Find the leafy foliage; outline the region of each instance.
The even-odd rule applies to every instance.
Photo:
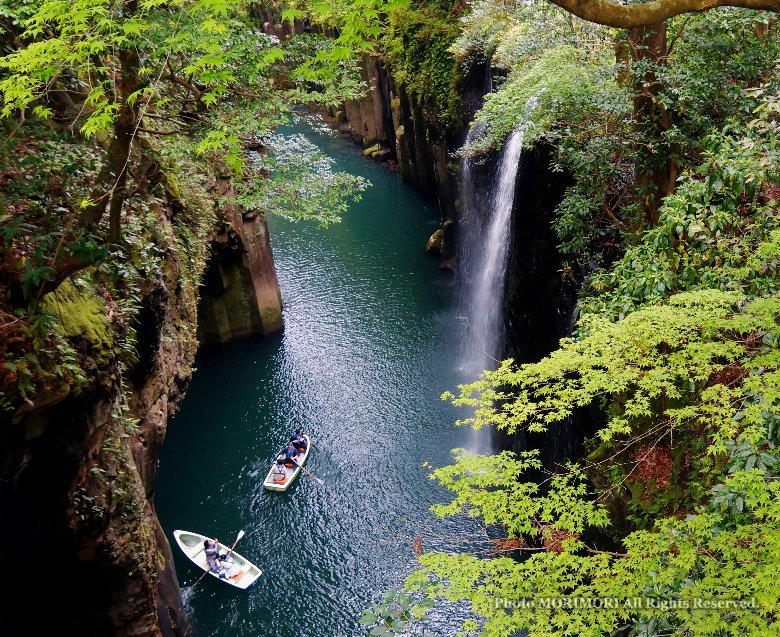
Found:
[[[638,631],[676,631],[693,634],[763,634],[774,626],[779,591],[765,579],[779,560],[778,484],[772,470],[778,461],[775,448],[776,420],[780,417],[779,298],[773,295],[748,302],[737,293],[706,290],[675,295],[662,305],[647,306],[615,322],[598,314],[585,317],[580,337],[563,341],[561,348],[542,361],[513,368],[510,361],[462,389],[454,403],[474,407],[473,425],[493,424],[504,430],[544,430],[569,417],[577,408],[600,400],[611,415],[596,437],[611,450],[608,459],[616,462],[626,450],[647,441],[704,439],[703,456],[696,471],[679,471],[670,481],[693,480],[706,487],[702,501],[681,500],[691,515],[654,518],[650,529],[634,531],[622,539],[624,553],[598,550],[583,539],[608,523],[606,510],[582,477],[598,471],[604,460],[569,467],[553,476],[545,491],[536,482],[522,481],[522,472],[539,467],[533,452],[482,457],[469,454],[459,456],[455,465],[436,470],[432,476],[456,495],[451,504],[435,508],[438,514],[453,515],[464,510],[506,530],[510,537],[523,537],[528,546],[546,532],[567,532],[564,540],[519,562],[508,558],[484,560],[466,555],[426,555],[421,558],[422,569],[408,581],[429,594],[468,599],[473,610],[484,618],[483,635],[502,635],[526,628],[530,635],[605,634],[629,623]],[[733,599],[751,602],[727,614],[704,614],[681,609],[635,607],[629,601],[632,597],[669,599]],[[503,608],[495,600],[549,597],[621,600],[614,609],[586,606],[556,608],[539,603]],[[736,364],[743,370],[736,382],[720,373]],[[609,490],[624,488],[625,474]],[[729,472],[724,474],[723,458],[729,458]]]
[[[262,140],[266,153],[253,153],[252,169],[259,175],[267,174],[270,178],[251,180],[240,191],[235,201],[247,209],[281,215],[293,219],[315,220],[323,226],[340,221],[340,215],[348,209],[350,201],[360,201],[360,193],[371,184],[363,178],[332,170],[333,160],[323,154],[302,135],[272,135]]]
[[[51,300],[78,281],[100,297],[113,337],[80,348],[80,363],[93,371],[107,362],[109,348],[120,366],[133,366],[135,344],[134,321],[147,282],[161,276],[161,254],[175,247],[186,290],[196,290],[207,254],[205,239],[214,224],[216,203],[207,189],[227,167],[239,202],[260,212],[333,223],[369,184],[363,180],[330,170],[331,162],[300,137],[291,147],[272,134],[276,128],[288,122],[295,105],[332,105],[365,93],[354,55],[371,51],[389,3],[351,2],[344,13],[333,13],[333,5],[312,4],[311,14],[339,29],[338,35],[296,34],[283,39],[266,33],[247,0],[177,0],[163,4],[156,0],[79,0],[65,3],[54,0],[11,0],[0,11],[0,118],[10,134],[0,142],[0,240],[0,279],[3,285],[0,309],[13,346],[1,351],[14,368],[3,381],[3,409],[13,409],[36,393],[51,389],[60,381],[76,390],[85,377],[60,356],[78,337],[62,328],[68,318],[53,312]],[[159,215],[173,205],[173,237],[159,235]],[[247,154],[258,138],[265,139],[272,153]],[[75,316],[87,309],[81,297],[69,306]],[[37,348],[42,355],[26,359],[25,348]],[[57,367],[63,371],[59,380],[47,379]]]
[[[456,60],[450,48],[461,30],[453,13],[454,8],[444,3],[421,3],[416,7],[391,13],[388,28],[383,34],[382,40],[389,65],[395,81],[402,86],[415,101],[428,107],[434,122],[440,124],[448,124],[458,120],[461,101],[457,88]]]
[[[360,625],[369,630],[368,635],[372,637],[392,637],[396,635],[419,635],[419,637],[431,637],[435,635],[422,626],[418,622],[433,605],[433,601],[426,598],[419,599],[420,596],[413,597],[406,592],[390,589],[384,593],[382,601],[373,605],[369,609],[365,610],[359,620]]]
[[[780,196],[774,185],[780,181],[780,142],[773,122],[778,110],[777,99],[766,99],[755,109],[759,117],[744,126],[728,127],[704,139],[704,163],[682,176],[676,193],[666,198],[660,212],[659,224],[645,232],[640,243],[628,249],[622,259],[610,270],[597,273],[592,282],[593,289],[600,293],[585,300],[582,311],[624,315],[631,310],[680,290],[710,287],[739,290],[754,296],[775,292],[778,284],[778,238],[777,213]]]
[[[563,340],[560,348],[542,361],[513,368],[511,361],[505,361],[496,371],[484,373],[481,380],[463,387],[454,404],[475,408],[474,417],[461,421],[480,427],[490,423],[509,432],[526,425],[530,431],[539,431],[572,415],[576,408],[588,405],[597,398],[619,403],[620,409],[599,432],[600,439],[607,440],[634,432],[646,421],[659,415],[669,419],[671,426],[681,426],[696,416],[705,418],[705,413],[689,407],[703,395],[715,399],[713,390],[704,388],[712,375],[737,361],[746,368],[748,356],[756,350],[752,339],[763,333],[773,339],[775,301],[761,299],[748,304],[742,312],[733,311],[745,298],[735,293],[704,290],[672,296],[667,303],[635,311],[616,323],[597,315],[586,315],[581,325],[583,336]],[[705,412],[711,426],[714,413]]]

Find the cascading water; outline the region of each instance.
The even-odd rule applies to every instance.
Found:
[[[461,212],[462,216],[461,263],[467,323],[460,368],[466,382],[473,380],[485,369],[494,369],[500,356],[503,337],[503,303],[515,185],[522,149],[525,129],[521,126],[511,134],[504,149],[498,170],[493,198],[488,198],[489,218],[479,214],[480,199],[474,188],[473,161],[468,155],[463,157],[461,169]],[[489,453],[492,447],[490,431],[482,430],[473,432],[468,444],[470,452]],[[469,131],[466,142],[467,146],[480,131],[475,127]]]
[[[505,147],[498,170],[496,189],[492,202],[490,218],[481,223],[475,223],[474,210],[466,210],[470,220],[472,234],[479,233],[469,243],[479,249],[470,249],[467,259],[473,262],[465,265],[469,281],[467,285],[467,304],[468,328],[462,367],[464,372],[474,375],[486,369],[493,369],[501,354],[502,331],[502,311],[515,185],[524,139],[524,128],[517,128],[510,136]],[[462,175],[464,182],[462,201],[468,209],[474,199],[471,180],[471,159],[465,158]]]

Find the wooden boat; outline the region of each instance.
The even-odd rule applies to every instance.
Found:
[[[230,554],[230,558],[233,562],[235,572],[232,577],[223,578],[208,569],[204,547],[204,540],[213,539],[197,533],[179,530],[174,530],[174,538],[179,546],[188,558],[200,568],[219,580],[240,589],[246,589],[259,578],[262,573],[261,569],[239,554],[234,551]],[[220,543],[219,550],[229,552],[231,548]]]
[[[311,442],[308,435],[302,434],[306,440],[306,450],[297,460],[300,466],[291,466],[277,465],[276,460],[284,458],[285,445],[277,456],[263,483],[263,487],[269,490],[278,491],[286,491],[300,472],[308,456],[311,449]]]

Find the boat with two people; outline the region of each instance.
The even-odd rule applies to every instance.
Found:
[[[232,549],[206,536],[189,531],[175,530],[174,537],[178,545],[189,559],[202,570],[216,578],[239,589],[246,589],[259,578],[262,573],[261,569]]]
[[[309,436],[298,430],[292,440],[283,447],[273,463],[263,483],[263,488],[274,491],[286,491],[302,470],[311,449],[311,441]]]

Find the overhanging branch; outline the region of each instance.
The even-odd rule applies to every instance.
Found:
[[[716,7],[725,6],[780,12],[780,0],[651,0],[647,2],[626,5],[610,0],[548,0],[580,18],[596,23],[617,28],[630,28],[648,26],[659,23],[675,16],[687,13],[703,12]]]

